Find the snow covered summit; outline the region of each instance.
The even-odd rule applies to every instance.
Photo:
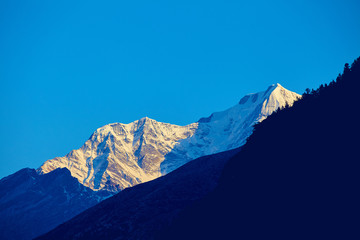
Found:
[[[245,143],[246,139],[252,132],[255,123],[264,119],[277,109],[286,105],[291,105],[300,95],[285,89],[279,84],[273,84],[265,91],[244,96],[237,105],[224,111],[213,113],[210,117],[202,118],[197,122],[185,126],[181,126],[160,122],[146,117],[128,124],[116,123],[106,125],[96,130],[80,149],[74,150],[65,156],[52,159],[47,161],[38,169],[38,173],[48,173],[55,169],[64,167],[70,170],[73,177],[77,178],[79,182],[95,190],[106,189],[115,192],[134,185],[154,179],[169,172],[198,157],[232,149],[239,147]]]

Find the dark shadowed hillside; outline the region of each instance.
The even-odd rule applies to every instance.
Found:
[[[274,114],[255,127],[255,131],[241,151],[225,166],[218,188],[205,199],[184,211],[171,227],[159,234],[158,239],[360,239],[359,222],[359,189],[360,185],[359,128],[360,64],[359,58],[350,66],[346,64],[343,73],[334,81],[316,90],[307,90],[301,101],[296,102],[292,108],[286,108]]]
[[[25,168],[0,180],[0,239],[4,240],[7,239],[31,239],[48,231],[88,208],[93,206],[111,194],[104,191],[95,192],[79,183],[76,178],[72,177],[70,173],[67,169],[57,169],[50,173],[42,175],[38,175],[34,169]]]
[[[192,203],[200,199],[215,188],[218,182],[221,172],[226,161],[231,157],[238,152],[238,149],[199,158],[187,164],[164,176],[150,182],[144,183],[131,188],[127,188],[116,195],[104,201],[63,224],[46,234],[38,238],[39,240],[48,239],[143,239],[153,239],[153,235],[160,229],[166,227],[179,212]]]

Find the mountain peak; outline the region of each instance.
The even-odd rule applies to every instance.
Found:
[[[138,120],[133,122],[134,123],[136,122],[137,124],[146,125],[153,123],[156,123],[157,121],[146,116],[147,117],[144,117]]]
[[[143,122],[150,121],[150,122],[153,121],[157,121],[155,120],[154,120],[146,116],[138,120],[139,121]]]

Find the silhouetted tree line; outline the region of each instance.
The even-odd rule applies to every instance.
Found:
[[[317,89],[311,89],[307,88],[300,99],[296,102],[294,104],[295,109],[300,105],[312,104],[317,101],[316,99],[321,96],[321,102],[330,101],[343,101],[339,97],[341,96],[347,99],[350,97],[356,97],[349,94],[353,94],[360,95],[360,69],[360,57],[355,59],[351,66],[347,62],[344,66],[343,73],[337,76],[336,80],[332,80],[329,84],[325,83],[320,85]],[[284,108],[277,110],[273,117],[275,117],[276,113],[291,107],[287,104]]]
[[[351,64],[345,64],[344,71],[333,81],[314,90],[307,89],[300,100],[293,105],[276,112],[255,126],[254,132],[238,154],[228,162],[223,172],[220,183],[216,190],[204,199],[183,212],[166,231],[159,233],[158,239],[360,239],[359,223],[360,209],[359,185],[360,187],[359,126],[360,57]]]

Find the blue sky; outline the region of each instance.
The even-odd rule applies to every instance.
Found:
[[[308,87],[314,88],[335,78],[342,69],[345,62],[351,62],[360,55],[360,1],[155,1],[19,1],[1,0],[0,5],[0,154],[0,178],[26,167],[38,168],[46,159],[62,156],[83,144],[97,127],[114,122],[128,123],[145,116],[161,121],[183,125],[191,123],[216,111],[222,110],[236,104],[244,94],[265,90],[268,85],[278,82],[288,89],[301,93]]]

